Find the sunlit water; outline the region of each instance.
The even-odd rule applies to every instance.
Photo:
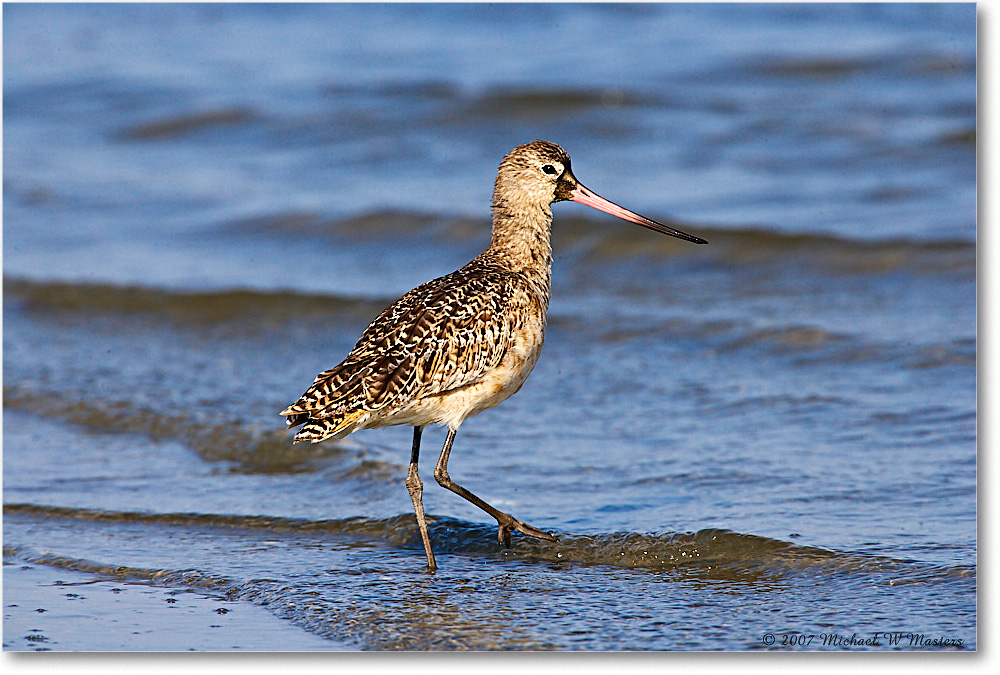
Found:
[[[8,6],[4,12],[4,561],[179,588],[264,607],[299,630],[354,649],[780,649],[783,634],[815,635],[812,649],[914,649],[913,643],[835,646],[818,636],[903,631],[976,643],[975,9],[973,5],[871,6]],[[293,447],[277,413],[349,350],[368,320],[410,287],[461,266],[488,243],[490,193],[496,164],[510,147],[538,137],[558,142],[571,153],[580,180],[617,202],[710,240],[703,248],[658,236],[572,204],[555,205],[553,298],[543,358],[519,395],[462,426],[450,464],[452,477],[504,511],[562,537],[556,545],[515,537],[511,550],[498,549],[489,516],[434,484],[430,471],[443,431],[424,433],[424,496],[440,570],[428,575],[403,480],[409,456],[409,428],[361,432],[337,443]]]

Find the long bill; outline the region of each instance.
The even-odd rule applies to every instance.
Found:
[[[626,209],[596,194],[578,182],[576,186],[571,193],[570,200],[586,205],[624,220],[658,232],[680,238],[698,244],[708,244],[707,240],[697,237],[649,219]]]

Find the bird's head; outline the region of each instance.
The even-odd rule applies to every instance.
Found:
[[[706,240],[669,227],[630,211],[596,194],[580,183],[572,173],[569,154],[559,146],[550,142],[538,140],[516,147],[503,158],[498,171],[494,195],[494,207],[504,206],[527,211],[539,208],[549,213],[549,204],[561,201],[574,201],[602,211],[626,221],[698,244],[707,244]]]

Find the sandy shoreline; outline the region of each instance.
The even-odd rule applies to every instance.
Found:
[[[93,651],[330,651],[352,649],[348,646],[309,633],[255,605],[223,599],[187,589],[105,579],[74,571],[8,559],[3,566],[3,648],[5,652],[32,651],[88,652]]]

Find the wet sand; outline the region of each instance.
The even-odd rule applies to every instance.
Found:
[[[317,651],[352,649],[346,645],[316,636],[274,616],[264,608],[190,590],[103,579],[69,570],[16,562],[3,566],[3,651],[52,651],[75,652],[108,651]]]

